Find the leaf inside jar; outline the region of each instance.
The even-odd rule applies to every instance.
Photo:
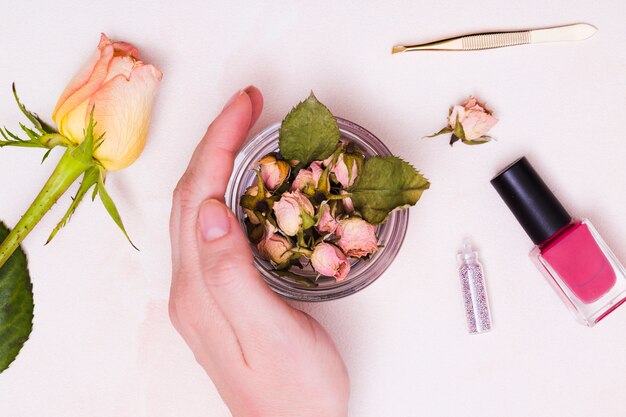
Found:
[[[281,125],[279,133],[279,141],[280,153],[285,159],[298,161],[305,166],[316,160],[322,160],[330,156],[335,150],[339,142],[340,134],[336,120],[326,106],[319,102],[312,92],[310,96],[298,105],[286,116]]]

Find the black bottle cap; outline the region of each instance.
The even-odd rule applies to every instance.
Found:
[[[525,157],[521,157],[503,170],[492,179],[491,183],[534,243],[539,244],[543,243],[564,227],[571,222],[571,217],[540,177]]]

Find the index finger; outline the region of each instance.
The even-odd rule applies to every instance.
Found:
[[[263,100],[261,93],[256,87],[251,86],[236,93],[226,105],[223,111],[208,128],[206,133],[194,152],[184,176],[192,180],[201,178],[194,188],[192,205],[197,206],[206,199],[211,198],[222,199],[231,174],[236,153],[238,152],[246,138],[249,130],[258,118],[262,110]],[[242,113],[248,115],[248,117],[242,117]]]
[[[213,198],[222,200],[232,171],[235,156],[243,143],[250,129],[259,117],[263,106],[263,98],[260,91],[255,87],[251,86],[237,92],[224,107],[221,113],[211,124],[193,154],[188,166],[175,191],[170,222],[170,232],[172,244],[172,262],[175,269],[180,263],[179,245],[181,222],[181,210],[188,209],[192,211],[197,210],[202,202],[206,199]]]

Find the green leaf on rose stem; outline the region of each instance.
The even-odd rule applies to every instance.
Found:
[[[297,160],[305,166],[316,160],[322,160],[332,155],[339,143],[340,134],[336,120],[327,107],[317,100],[312,91],[310,96],[291,110],[282,122],[279,133],[279,146],[281,155],[287,160]]]
[[[467,145],[478,145],[490,142],[489,140],[463,140],[462,142]]]
[[[432,138],[443,134],[452,133],[453,131],[453,129],[448,126],[445,127],[436,133],[435,133],[431,135],[423,137],[425,138]]]
[[[53,134],[58,132],[55,128],[48,124],[40,118],[37,114],[27,110],[25,106],[21,102],[18,97],[16,90],[15,83],[12,84],[12,89],[15,101],[22,112],[29,120],[35,127],[38,130],[43,134]]]
[[[98,189],[98,193],[104,206],[111,217],[121,230],[132,246],[137,250],[139,250],[134,244],[130,238],[124,227],[123,222],[119,213],[113,201],[106,190],[104,186],[103,174],[99,176],[97,185]]]
[[[453,134],[463,140],[465,140],[466,139],[464,130],[462,125],[459,121],[458,117],[458,113],[457,115],[455,127]]]
[[[374,225],[381,224],[394,209],[408,205],[415,205],[424,191],[430,187],[429,181],[408,163],[395,156],[377,156],[367,159],[364,164],[363,171],[357,178],[353,186],[348,190],[354,206],[360,213],[366,221]]]
[[[14,360],[31,333],[34,307],[32,285],[27,265],[27,259],[22,249],[20,246],[0,269],[0,373],[7,369]],[[0,243],[9,235],[9,229],[0,221]]]
[[[46,152],[42,158],[41,162],[39,163],[43,164],[50,154],[52,150],[52,148],[50,149]]]
[[[0,134],[5,140],[0,139],[0,148],[7,146],[25,147],[48,148],[48,146],[42,143],[40,139],[41,137],[35,140],[29,139],[25,139],[21,138],[9,130],[5,127],[6,128],[0,128]]]
[[[96,141],[94,137],[94,128],[96,124],[93,116],[95,105],[90,112],[89,121],[84,133],[84,138],[79,146],[72,150],[72,157],[82,162],[87,164],[91,164],[93,159],[94,146]],[[103,136],[99,136],[98,140],[102,140]]]
[[[46,242],[47,245],[53,239],[60,229],[66,225],[82,200],[91,187],[95,186],[99,179],[100,174],[98,166],[91,167],[83,174],[83,178],[79,188],[70,206],[64,216],[51,233]]]
[[[315,225],[316,221],[314,217],[311,216],[307,213],[303,211],[301,212],[302,224],[302,230],[306,230]]]

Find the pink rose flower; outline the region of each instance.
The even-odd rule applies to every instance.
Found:
[[[275,227],[268,223],[266,223],[266,230],[263,239],[257,244],[257,248],[260,254],[267,259],[270,260],[276,264],[281,264],[289,260],[292,255],[290,251],[293,247],[293,245],[289,239],[277,233]]]
[[[320,217],[316,229],[321,233],[334,233],[337,227],[338,223],[334,215],[334,210],[331,212],[330,206],[326,203],[321,205],[319,212]]]
[[[345,211],[349,214],[353,213],[354,211],[354,206],[351,198],[347,197],[348,198],[343,198],[341,201]],[[342,195],[349,194],[348,192],[342,190],[340,193]]]
[[[455,128],[457,119],[462,126],[465,134],[465,140],[470,141],[480,139],[487,140],[487,138],[483,138],[498,121],[495,117],[492,116],[492,111],[488,110],[483,103],[478,102],[472,95],[463,105],[455,105],[452,109],[451,113],[448,119],[448,123],[451,129]]]
[[[319,161],[315,161],[310,164],[309,168],[305,169],[301,169],[296,176],[293,182],[291,187],[291,191],[297,191],[295,190],[305,191],[309,189],[314,190],[318,187],[318,183],[323,170]]]
[[[377,239],[374,227],[366,221],[357,217],[353,217],[340,221],[335,233],[339,238],[337,244],[347,256],[359,258],[371,254],[378,250]]]
[[[347,188],[352,186],[358,174],[358,166],[355,159],[351,159],[352,165],[351,169],[349,169],[345,161],[343,152],[338,158],[332,169],[332,173],[333,172],[337,181],[341,184],[343,188]]]
[[[283,233],[289,236],[295,236],[302,225],[302,213],[306,213],[307,215],[312,217],[314,214],[314,207],[306,196],[299,191],[287,192],[282,195],[280,200],[273,204],[273,208],[279,228],[281,229]]]
[[[162,74],[158,69],[139,60],[137,47],[124,42],[113,42],[102,33],[97,51],[81,70],[77,73],[60,96],[52,116],[61,134],[76,146],[84,140],[84,132],[88,125],[92,108],[95,123],[94,137],[99,137],[104,133],[104,140],[94,153],[95,158],[108,170],[117,170],[127,167],[137,159],[145,146],[153,103]]]
[[[258,162],[261,177],[266,187],[270,190],[275,190],[283,183],[288,176],[290,171],[290,165],[285,160],[277,160],[275,156],[271,155],[267,155]]]
[[[337,282],[344,281],[350,270],[350,265],[345,255],[341,251],[340,249],[333,245],[325,242],[320,242],[315,248],[311,256],[311,263],[313,267],[319,274],[335,278]]]

